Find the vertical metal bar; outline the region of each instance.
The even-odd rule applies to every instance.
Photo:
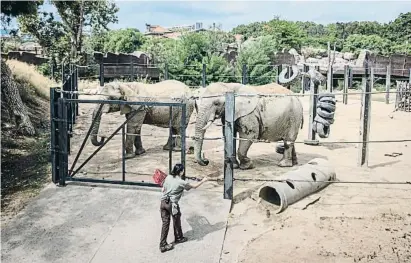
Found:
[[[280,64],[281,65],[277,65],[277,72],[276,83],[279,84],[280,84],[279,79],[279,74],[281,73],[282,69],[282,65]]]
[[[58,111],[56,111],[56,99],[58,99],[57,93],[55,88],[50,88],[50,133],[51,131],[50,138],[50,149],[52,168],[52,182],[56,184],[59,180],[59,148],[57,144],[58,140],[58,138],[56,138],[58,134],[55,120],[58,116]]]
[[[78,92],[79,88],[78,90],[78,80],[79,74],[78,69],[79,69],[76,65],[76,68],[75,73],[76,71],[75,78],[75,83],[76,83],[75,87],[75,91]],[[76,107],[76,116],[79,116],[79,106],[78,102],[75,103]],[[75,94],[75,99],[78,99],[78,93]]]
[[[206,85],[206,64],[203,63],[202,68],[202,87],[205,87]]]
[[[395,105],[395,110],[399,109],[398,108],[400,95],[401,82],[398,82],[397,80],[396,85],[396,90]]]
[[[242,84],[246,85],[247,83],[247,65],[245,64],[243,64],[242,69]]]
[[[389,65],[387,66],[386,79],[386,86],[385,103],[388,104],[389,104],[390,89],[391,83],[391,65]]]
[[[349,77],[349,65],[344,65],[344,80],[343,97],[343,103],[346,104],[347,104],[348,98],[348,93]]]
[[[186,118],[186,104],[183,104],[181,107],[181,112],[182,112],[180,129],[181,139],[181,162],[185,168],[186,166],[186,126],[187,122]],[[182,179],[184,180],[187,174],[187,169],[185,169],[185,171],[184,175]]]
[[[314,81],[310,80],[310,84],[311,88],[310,92],[310,96],[309,117],[309,124],[308,139],[304,141],[305,144],[310,145],[317,145],[320,143],[319,142],[316,138],[316,133],[313,129],[313,125],[315,116],[316,116],[316,112],[318,96],[318,84],[313,82]],[[320,70],[319,69],[316,65],[316,70]]]
[[[100,63],[100,73],[99,71],[100,79],[100,86],[104,86],[104,64],[103,59]]]
[[[122,129],[122,179],[123,183],[125,180],[125,176],[126,170],[125,172],[126,167],[125,162],[125,136],[126,132],[125,130],[125,126],[123,126]]]
[[[67,137],[67,120],[68,122],[67,115],[67,105],[65,102],[65,98],[59,98],[58,101],[58,109],[59,115],[58,113],[59,125],[59,139],[58,137],[59,145],[59,185],[64,187],[65,183],[65,179],[67,175],[68,165],[67,142],[68,142]]]
[[[327,91],[331,93],[333,92],[333,69],[332,65],[330,65],[328,66],[327,77]]]
[[[303,76],[301,82],[301,83],[302,94],[305,94],[305,90],[306,90],[308,86],[309,88],[309,79],[307,77]],[[309,66],[305,64],[303,64],[303,72],[308,72],[309,70]]]
[[[350,66],[349,71],[349,81],[348,88],[351,89],[353,88],[353,70]]]
[[[363,77],[363,86],[362,103],[361,107],[360,128],[360,141],[361,141],[359,149],[359,155],[358,166],[368,166],[369,145],[368,144],[369,137],[370,121],[371,99],[371,94],[370,94],[372,86],[370,82],[369,69],[368,60],[368,56],[366,56],[365,67],[365,73]],[[372,73],[373,75],[373,70]]]
[[[173,107],[171,106],[169,106],[169,173],[171,173],[172,169],[172,155],[173,147],[174,145],[172,144],[173,140],[172,125],[172,111]]]
[[[409,70],[409,83],[411,83],[411,67]]]
[[[235,101],[234,92],[229,92],[225,94],[225,123],[224,158],[224,199],[228,199],[233,200],[233,180],[234,176],[233,175],[234,171],[233,166],[233,152],[234,148],[233,144],[234,130],[234,123]]]
[[[164,76],[164,80],[168,80],[168,65],[169,64],[165,63]]]
[[[62,83],[64,86],[65,80],[65,66],[63,61],[62,64],[62,76],[61,74],[62,79]]]

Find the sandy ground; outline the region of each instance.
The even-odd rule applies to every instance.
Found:
[[[411,256],[411,185],[334,184],[290,207],[281,214],[267,213],[265,206],[257,206],[254,195],[240,199],[244,191],[260,186],[258,182],[234,182],[235,201],[231,213],[220,262],[411,262]],[[338,180],[348,181],[411,181],[411,165],[408,160],[411,153],[408,143],[372,143],[369,147],[370,151],[368,168],[357,167],[358,151],[357,144],[338,143],[321,146],[309,146],[298,142],[296,149],[300,166],[313,158],[320,157],[329,159],[335,166]],[[167,139],[168,129],[144,125],[142,131],[146,154],[126,161],[126,180],[138,180],[151,181],[154,170],[158,168],[167,172],[168,162],[168,152],[161,150]],[[411,139],[411,114],[403,112],[392,113],[394,107],[392,103],[386,105],[383,101],[384,95],[373,95],[371,110],[371,127],[370,140],[403,139]],[[117,135],[75,176],[121,180],[121,136]],[[319,141],[359,141],[360,100],[358,95],[349,96],[348,105],[341,104],[342,96],[338,97],[336,120],[331,129],[330,137]],[[255,169],[245,171],[235,170],[235,178],[274,178],[293,168],[281,168],[276,165],[281,158],[275,151],[275,143],[258,143],[251,146],[249,155],[256,165]],[[223,165],[223,141],[217,140],[204,142],[204,153],[211,163],[204,168],[193,163],[193,155],[187,155],[187,175],[201,177],[205,175],[221,176]],[[80,108],[80,113],[72,142],[72,153],[69,157],[69,163],[72,163],[91,122],[92,106],[82,104]],[[103,115],[100,133],[109,136],[125,118],[116,114]],[[96,148],[88,141],[78,161],[77,168]],[[204,186],[203,190],[218,192],[223,196],[221,183],[209,182]],[[221,136],[221,127],[213,124],[206,133],[207,138]],[[304,127],[297,138],[300,142],[307,138],[308,126],[306,121]],[[308,98],[301,98],[308,119]],[[187,135],[194,136],[194,124],[190,124],[187,130]],[[402,156],[388,157],[383,154],[401,151]],[[180,162],[180,153],[173,152],[173,162]],[[308,205],[309,201],[319,199],[315,204]],[[193,141],[187,140],[189,146]],[[195,121],[194,113],[191,121]]]

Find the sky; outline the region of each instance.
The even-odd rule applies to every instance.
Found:
[[[411,1],[407,0],[399,1],[337,1],[333,0],[323,1],[314,0],[310,1],[305,0],[295,1],[245,1],[243,0],[229,1],[137,1],[115,1],[120,10],[117,15],[119,22],[116,24],[110,24],[109,28],[113,29],[124,28],[136,28],[145,33],[145,24],[161,25],[165,27],[179,25],[192,25],[198,22],[202,22],[204,28],[214,23],[221,24],[223,30],[230,30],[237,25],[250,23],[260,21],[266,21],[278,16],[283,19],[295,21],[310,21],[318,23],[325,24],[336,22],[363,21],[377,21],[381,23],[385,23],[393,20],[401,13],[411,12]],[[55,12],[55,8],[49,5],[45,5],[42,10]]]

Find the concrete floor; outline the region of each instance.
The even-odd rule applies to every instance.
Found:
[[[34,200],[12,221],[2,231],[2,254],[1,258],[3,263],[70,262],[76,263],[133,262],[165,262],[218,262],[223,244],[226,222],[230,207],[230,202],[222,198],[223,193],[197,189],[185,193],[180,202],[182,213],[182,226],[184,234],[190,240],[186,243],[175,245],[175,249],[162,254],[159,250],[159,243],[161,227],[161,219],[159,211],[160,190],[148,190],[131,187],[126,188],[85,186],[73,184],[61,188],[51,185],[42,191],[40,195]],[[174,239],[171,222],[168,239],[171,243]]]

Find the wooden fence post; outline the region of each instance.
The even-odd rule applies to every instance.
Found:
[[[206,85],[206,64],[203,63],[202,68],[202,87],[204,88]]]
[[[389,104],[390,89],[391,83],[391,66],[389,65],[387,66],[386,77],[386,88],[385,103],[388,104]]]
[[[365,69],[365,73],[363,77],[363,89],[361,109],[360,126],[360,141],[361,141],[359,149],[359,155],[358,166],[362,167],[363,166],[368,166],[369,146],[368,144],[370,127],[371,98],[371,94],[370,94],[372,86],[370,82],[369,69],[368,60],[368,56],[366,56]],[[371,75],[375,74],[374,73],[373,69],[371,69]]]
[[[308,139],[304,141],[304,144],[311,145],[317,145],[320,143],[319,142],[316,138],[316,133],[313,129],[313,125],[314,119],[316,115],[317,102],[318,98],[318,84],[313,82],[314,81],[310,80],[310,88],[311,86],[310,93],[310,99],[309,114],[309,118],[308,122],[309,128],[308,135]],[[319,71],[319,67],[317,66],[314,68]]]
[[[233,161],[235,160],[235,156],[233,156],[234,152],[234,146],[233,142],[234,138],[234,123],[235,101],[235,97],[233,92],[229,92],[225,94],[225,125],[224,134],[225,138],[224,143],[224,199],[228,199],[233,200],[233,175],[234,171],[233,166]]]
[[[348,99],[348,94],[349,78],[349,69],[350,69],[349,65],[345,65],[344,68],[344,80],[343,97],[343,102],[346,106],[347,105]]]

